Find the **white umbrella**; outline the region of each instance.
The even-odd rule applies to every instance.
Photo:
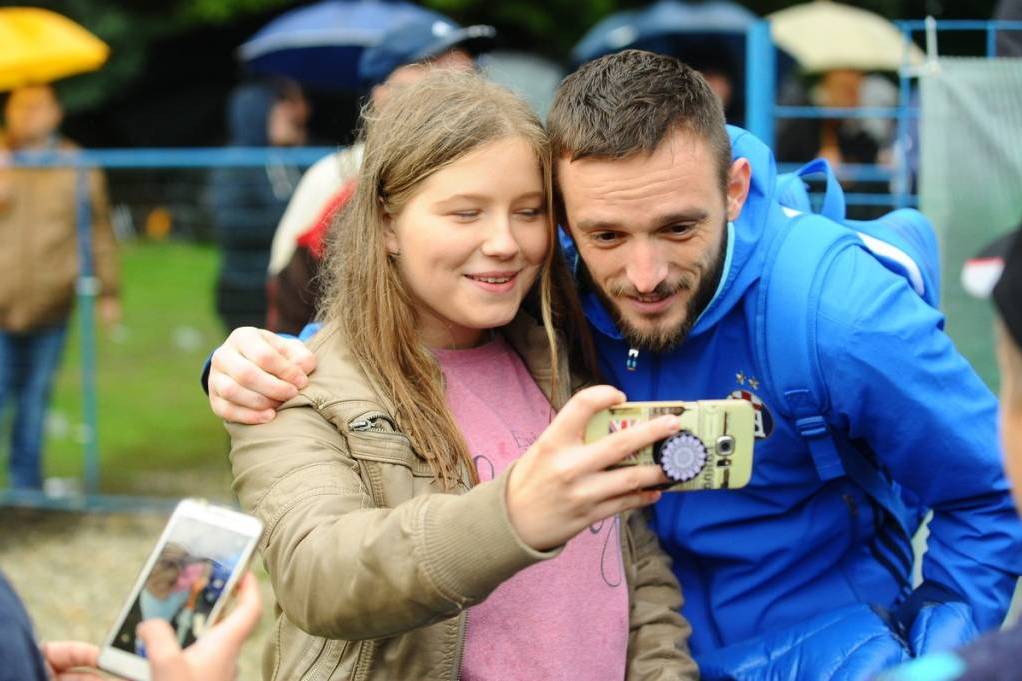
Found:
[[[865,71],[897,71],[901,66],[918,65],[924,61],[924,53],[913,44],[908,43],[908,51],[902,34],[895,25],[880,15],[851,6],[827,0],[816,1],[791,7],[768,15],[774,42],[797,60],[804,70],[811,72],[823,72],[838,69],[855,69]]]

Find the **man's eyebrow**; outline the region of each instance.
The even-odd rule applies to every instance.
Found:
[[[620,227],[620,223],[610,220],[589,219],[587,220],[582,220],[575,224],[575,226],[579,231],[588,232],[604,230],[613,230]]]
[[[668,226],[682,223],[701,222],[708,218],[708,211],[698,208],[693,208],[656,217],[652,223],[658,227]],[[576,229],[583,232],[590,232],[604,230],[617,230],[623,225],[619,221],[595,218],[597,219],[584,219],[575,224]]]
[[[706,220],[709,214],[706,210],[699,208],[692,208],[661,216],[655,219],[655,223],[661,226],[667,226],[681,223],[700,222]]]

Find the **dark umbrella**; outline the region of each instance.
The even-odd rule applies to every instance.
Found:
[[[620,12],[606,18],[594,26],[573,49],[572,56],[575,65],[623,49],[641,49],[673,56],[704,73],[712,72],[723,75],[731,84],[731,99],[727,109],[728,122],[744,124],[746,31],[759,18],[742,6],[723,0],[698,3],[687,3],[676,0],[661,0],[645,8]]]
[[[644,49],[664,53],[680,44],[678,38],[724,34],[743,40],[748,27],[757,20],[756,16],[742,6],[721,0],[702,3],[684,3],[677,0],[661,0],[643,9],[623,11],[609,16],[594,26],[573,49],[572,56],[575,63],[581,63],[609,53],[628,48]]]
[[[359,84],[357,69],[362,50],[378,43],[386,31],[410,19],[426,17],[444,18],[440,15],[403,0],[326,0],[287,12],[268,23],[238,49],[238,57],[252,74],[285,76],[312,87],[340,90],[354,90]]]

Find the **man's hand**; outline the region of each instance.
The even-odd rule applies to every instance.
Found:
[[[99,650],[96,646],[86,643],[74,641],[58,641],[41,644],[41,652],[47,668],[47,675],[50,681],[102,681],[103,677],[90,669],[94,669],[98,666]]]
[[[122,309],[120,301],[115,297],[99,297],[97,308],[99,313],[99,317],[104,326],[109,329],[117,325],[122,320]]]
[[[235,609],[223,620],[211,628],[200,638],[185,650],[180,649],[175,632],[166,621],[157,619],[148,620],[139,625],[137,632],[145,645],[149,661],[152,681],[235,681],[237,661],[242,646],[257,624],[262,614],[262,603],[255,576],[248,572],[241,582]]]
[[[308,374],[315,370],[316,358],[300,340],[283,338],[268,331],[250,327],[241,327],[234,330],[223,344],[213,353],[208,381],[209,402],[214,414],[225,420],[245,424],[265,423],[273,419],[280,404],[292,398],[308,384]]]

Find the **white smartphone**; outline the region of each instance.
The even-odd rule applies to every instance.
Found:
[[[168,621],[177,634],[180,645],[185,648],[215,622],[234,587],[244,573],[262,532],[262,523],[257,518],[229,509],[211,505],[199,500],[186,499],[179,503],[142,570],[122,610],[101,649],[99,668],[135,681],[151,681],[145,646],[134,631],[141,621],[157,617]]]

